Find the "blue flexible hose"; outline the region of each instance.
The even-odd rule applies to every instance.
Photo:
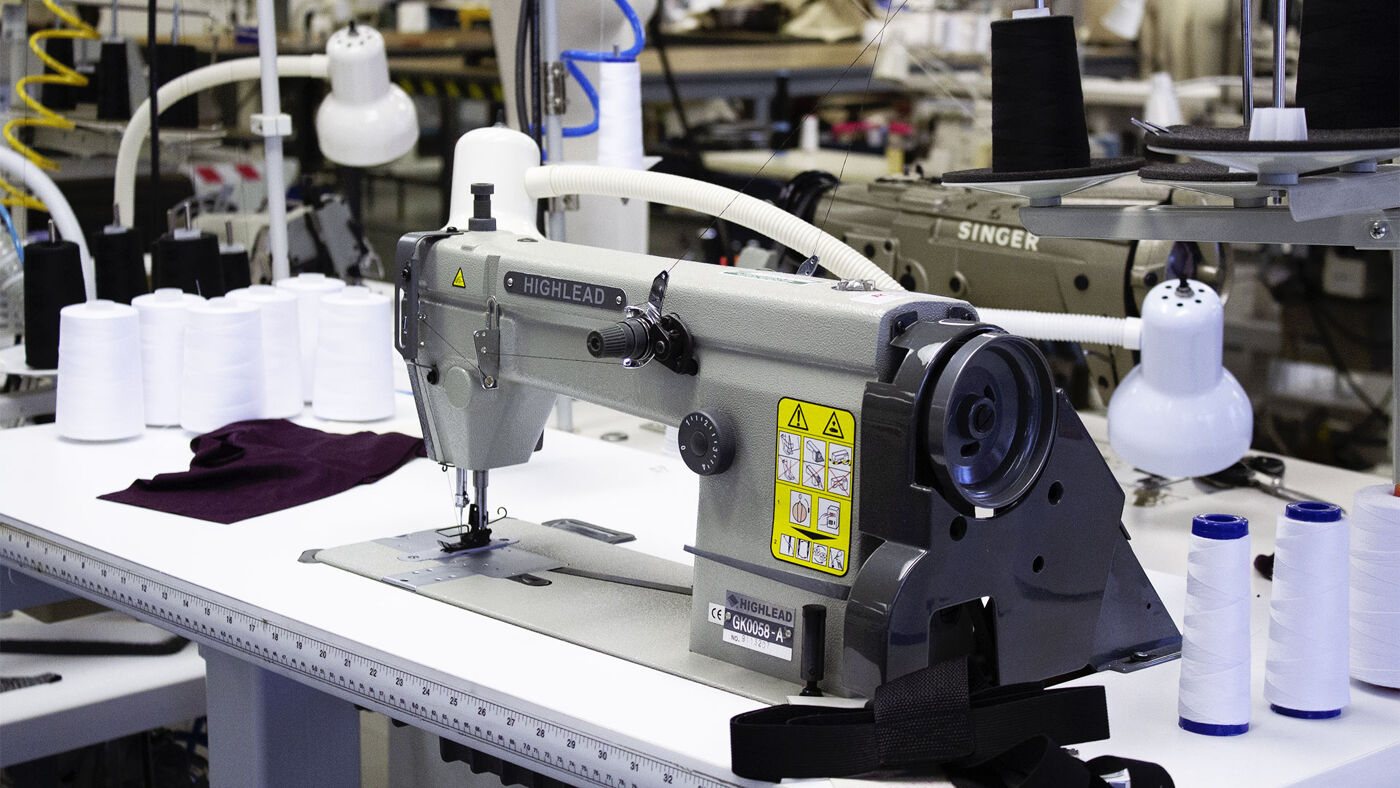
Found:
[[[614,0],[633,30],[634,42],[632,47],[617,53],[580,50],[564,50],[559,54],[569,72],[579,84],[592,107],[593,117],[589,123],[581,126],[565,127],[562,131],[564,137],[583,137],[596,132],[598,128],[599,106],[598,94],[584,73],[577,65],[575,61],[593,62],[633,62],[645,46],[645,34],[641,20],[626,0]]]
[[[1,202],[0,205],[0,217],[9,233],[17,252],[20,263],[23,264],[24,256],[23,243],[19,237],[10,212]]]

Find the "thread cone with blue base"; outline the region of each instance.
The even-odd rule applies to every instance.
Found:
[[[1183,633],[1178,725],[1188,732],[1211,736],[1236,736],[1247,732],[1250,726],[1249,523],[1245,517],[1228,514],[1210,514],[1193,517]]]
[[[1348,532],[1342,508],[1326,502],[1290,502],[1279,520],[1271,606],[1270,639],[1264,697],[1272,711],[1285,717],[1309,720],[1338,718],[1349,699],[1347,612],[1348,608]]]

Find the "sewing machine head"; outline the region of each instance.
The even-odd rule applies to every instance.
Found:
[[[691,651],[793,681],[801,679],[802,639],[825,654],[824,688],[861,695],[948,652],[969,651],[992,683],[1044,680],[1171,653],[1180,639],[1125,541],[1120,522],[1123,495],[1072,409],[1052,386],[1046,361],[1032,343],[981,323],[966,302],[922,294],[873,292],[862,283],[713,266],[558,243],[499,229],[489,215],[490,188],[481,187],[477,215],[463,231],[410,234],[399,243],[398,346],[408,365],[430,457],[475,472],[526,462],[538,444],[556,394],[594,402],[680,428],[680,454],[701,479],[689,629]],[[809,609],[825,608],[825,637]]]

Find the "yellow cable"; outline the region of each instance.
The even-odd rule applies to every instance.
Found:
[[[60,7],[52,0],[43,0],[44,6],[70,27],[62,29],[47,29],[36,32],[29,39],[30,48],[46,66],[56,72],[25,76],[15,84],[16,94],[37,116],[11,119],[3,128],[3,136],[15,150],[41,169],[57,170],[60,165],[21,142],[14,131],[20,127],[47,127],[66,131],[75,128],[73,122],[42,105],[38,100],[29,95],[26,89],[29,85],[44,84],[84,87],[89,81],[81,74],[50,56],[40,44],[44,39],[56,38],[100,40],[100,34],[76,16]],[[2,201],[6,204],[46,210],[42,202],[24,193],[0,177],[0,187],[11,195]]]

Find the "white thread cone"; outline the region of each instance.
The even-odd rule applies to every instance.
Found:
[[[56,427],[60,436],[71,439],[94,441],[117,440],[137,436],[144,430],[144,411],[140,341],[140,317],[135,307],[103,299],[65,306],[60,312],[59,360],[56,400]]]
[[[257,306],[220,297],[190,307],[185,334],[181,397],[181,427],[192,432],[205,433],[234,422],[262,417],[264,395],[262,349],[261,314]]]
[[[1375,685],[1400,689],[1400,497],[1395,496],[1392,485],[1376,485],[1364,488],[1357,493],[1352,511],[1351,559],[1351,676]]]
[[[262,353],[264,365],[264,416],[268,418],[288,418],[298,415],[303,407],[303,381],[300,337],[299,300],[294,292],[260,284],[228,292],[227,297],[231,300],[253,304],[260,309],[262,336]]]
[[[604,62],[599,64],[599,79],[598,144],[597,163],[602,166],[643,169],[642,117],[641,112],[641,76],[639,63],[633,62]]]
[[[1311,503],[1289,503],[1278,521],[1270,607],[1270,621],[1264,697],[1276,713],[1313,720],[1334,717],[1349,703],[1348,634],[1348,522],[1335,505]]]
[[[277,281],[274,286],[293,292],[298,298],[298,318],[302,360],[303,400],[308,403],[312,401],[317,343],[318,317],[320,301],[323,296],[339,291],[345,287],[345,282],[317,273],[304,273],[294,277]]]
[[[204,302],[200,296],[185,293],[178,288],[160,288],[153,293],[137,296],[132,301],[140,316],[140,338],[146,425],[154,426],[174,426],[180,423],[180,397],[184,334],[189,306]]]
[[[1144,109],[1143,121],[1163,127],[1167,127],[1184,124],[1184,117],[1170,72],[1157,72],[1152,75],[1150,81],[1150,91]]]
[[[1250,719],[1250,584],[1251,558],[1247,520],[1239,516],[1214,514],[1194,517],[1190,541],[1179,689],[1178,722],[1183,729],[1204,735],[1229,736],[1247,732]]]
[[[347,287],[343,291],[324,297],[319,306],[318,346],[313,397],[313,412],[318,418],[347,421],[370,421],[391,417],[395,410],[393,379],[392,319],[390,299],[362,287]]]

